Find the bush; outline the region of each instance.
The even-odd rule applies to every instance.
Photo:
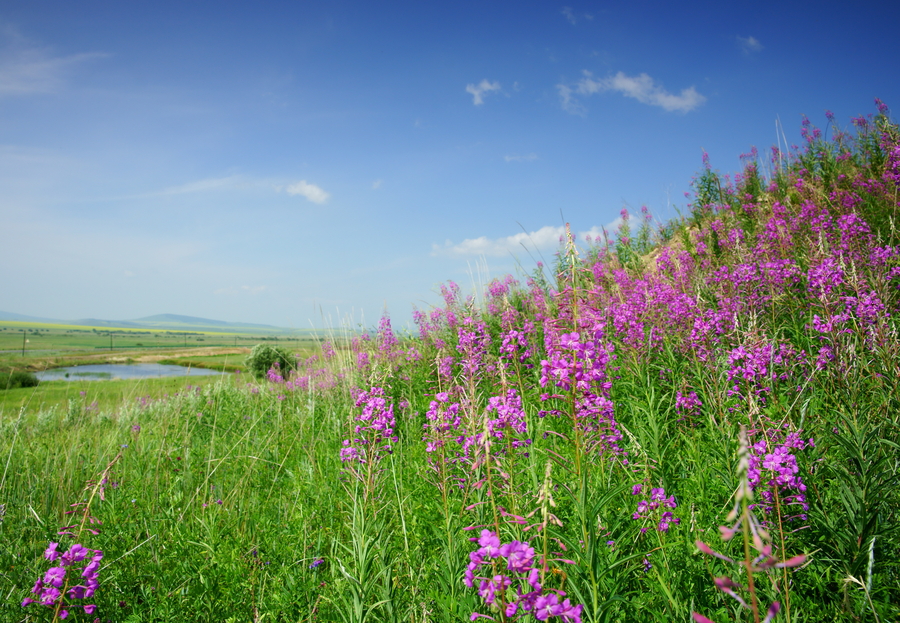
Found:
[[[246,365],[255,378],[259,379],[264,378],[269,369],[277,366],[281,370],[281,374],[286,378],[289,371],[296,369],[296,361],[293,355],[282,348],[272,346],[264,344],[257,344],[252,350],[250,355],[246,358]]]
[[[34,387],[39,384],[39,379],[33,373],[25,371],[13,371],[11,372],[0,372],[0,389],[10,389]]]

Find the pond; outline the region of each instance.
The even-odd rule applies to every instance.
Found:
[[[35,373],[38,379],[42,381],[64,380],[69,381],[158,378],[162,377],[185,376],[198,376],[221,375],[221,372],[209,369],[152,363],[137,363],[135,364],[105,364],[83,365],[51,369]]]

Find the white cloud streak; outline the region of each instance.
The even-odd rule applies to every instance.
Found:
[[[559,244],[560,238],[565,232],[563,227],[545,226],[538,230],[528,233],[523,232],[510,236],[494,239],[490,239],[484,236],[472,239],[467,239],[454,246],[449,240],[442,245],[432,245],[432,256],[446,255],[453,256],[505,256],[524,248],[537,249],[555,248]]]
[[[572,25],[576,25],[576,19],[572,8],[567,6],[562,8],[561,13]]]
[[[215,190],[236,186],[241,182],[241,178],[237,176],[230,176],[221,178],[209,178],[166,188],[152,195],[174,195]]]
[[[492,239],[485,236],[464,240],[458,244],[453,244],[449,239],[442,244],[432,244],[431,256],[486,256],[499,257],[513,255],[523,250],[537,251],[555,250],[559,247],[565,236],[565,226],[545,226],[535,231],[518,233],[510,236]],[[576,243],[580,245],[586,242],[601,242],[605,236],[610,236],[622,225],[622,218],[618,217],[603,227],[593,226],[588,230],[575,233],[574,238]]]
[[[762,44],[754,37],[752,36],[745,37],[737,36],[736,39],[739,46],[745,55],[749,55],[753,53],[761,51],[763,48]]]
[[[576,96],[586,96],[601,92],[612,91],[637,100],[642,103],[663,108],[665,110],[686,113],[698,107],[706,101],[706,97],[701,94],[692,86],[682,90],[678,95],[670,93],[645,73],[634,76],[629,76],[621,72],[607,78],[595,79],[590,72],[584,71],[584,78],[573,86],[562,84],[557,85],[563,109],[571,113],[580,114],[584,113],[584,107]]]
[[[54,56],[49,49],[35,46],[11,27],[0,28],[0,35],[6,44],[0,55],[0,97],[52,93],[60,90],[72,69],[88,61],[109,56],[108,54],[97,52],[82,53],[65,56]]]
[[[483,97],[492,92],[501,90],[501,86],[499,82],[491,82],[486,79],[484,79],[477,85],[469,83],[466,87],[465,91],[473,96],[473,104],[478,106],[483,104]]]
[[[330,194],[318,186],[310,183],[304,180],[286,186],[286,192],[291,195],[300,195],[312,202],[318,204],[325,204],[330,197]]]

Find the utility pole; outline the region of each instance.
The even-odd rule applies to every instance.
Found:
[[[25,346],[27,341],[26,338],[26,331],[27,330],[23,329],[23,338],[22,355],[24,358],[25,354]]]

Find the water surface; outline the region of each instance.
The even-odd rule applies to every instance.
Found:
[[[221,372],[208,369],[156,363],[136,363],[132,364],[101,364],[83,365],[51,369],[35,373],[38,379],[43,381],[64,380],[71,381],[157,378],[179,376],[198,376],[221,375]]]

